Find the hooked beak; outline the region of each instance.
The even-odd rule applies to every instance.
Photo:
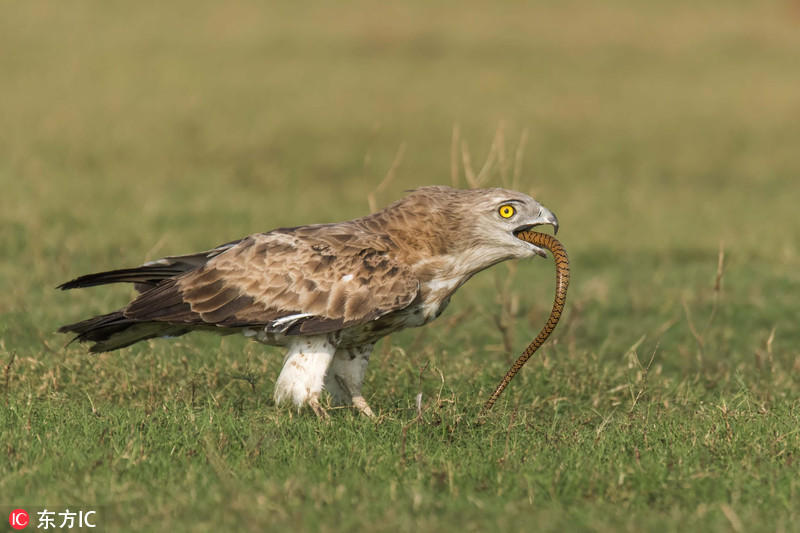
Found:
[[[558,233],[559,223],[557,218],[554,213],[543,207],[542,206],[539,217],[544,221],[539,224],[547,224],[553,226],[554,235]]]
[[[554,234],[557,234],[559,226],[557,217],[550,211],[546,208],[542,206],[539,211],[538,215],[532,223],[526,224],[518,227],[512,232],[518,236],[520,232],[522,232],[541,225],[551,225],[553,228]],[[529,242],[525,241],[533,250],[536,254],[543,257],[548,257],[544,249]]]
[[[557,217],[545,207],[541,207],[537,216],[532,223],[526,224],[515,228],[514,233],[516,234],[520,232],[528,230],[541,225],[551,225],[553,228],[554,234],[558,234],[559,224]]]

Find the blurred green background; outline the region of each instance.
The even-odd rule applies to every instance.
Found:
[[[166,250],[203,245],[279,224],[353,217],[365,212],[364,197],[384,177],[401,143],[407,150],[383,204],[416,185],[450,182],[450,145],[453,126],[458,124],[478,166],[484,160],[497,126],[505,124],[510,146],[527,129],[523,186],[560,214],[570,247],[716,248],[721,240],[745,252],[762,253],[767,244],[783,259],[797,259],[798,223],[795,215],[800,107],[800,6],[787,2],[586,2],[571,1],[375,5],[371,3],[190,3],[136,4],[105,2],[4,4],[0,30],[3,126],[1,135],[4,223],[17,227],[11,236],[34,248],[58,231],[65,252],[89,246],[84,229],[97,240],[100,226],[116,234],[124,260],[138,261],[154,230],[164,235]],[[113,201],[114,217],[102,208]],[[134,222],[146,231],[128,231]],[[144,234],[146,243],[129,241]]]
[[[177,345],[159,341],[95,359],[54,332],[59,325],[123,305],[131,293],[126,287],[61,294],[52,287],[81,273],[133,265],[164,255],[192,252],[275,227],[348,219],[368,213],[370,192],[381,207],[419,185],[460,183],[490,160],[482,177],[488,186],[517,185],[559,215],[562,240],[574,261],[569,310],[551,348],[509,390],[508,402],[537,416],[541,398],[571,397],[579,418],[620,404],[633,344],[645,362],[655,349],[664,409],[675,403],[676,383],[702,383],[695,401],[747,391],[757,410],[779,406],[787,428],[798,422],[800,234],[800,3],[793,1],[565,1],[526,2],[122,2],[2,2],[0,10],[0,354],[6,366],[5,405],[9,432],[20,430],[12,415],[31,402],[46,402],[55,418],[81,415],[87,394],[107,410],[141,405],[105,382],[104,372],[122,372],[145,406],[187,389],[137,375],[139,357],[155,357],[168,375],[181,369],[181,349],[189,346],[190,363],[211,369],[269,355],[255,405],[267,411],[280,356],[243,341],[190,336]],[[434,360],[461,401],[476,407],[513,358],[492,320],[510,296],[496,288],[511,271],[513,345],[520,350],[542,322],[551,302],[551,266],[539,262],[482,274],[460,291],[441,323],[385,341],[383,360],[396,345],[410,352],[404,379],[390,363],[374,363],[367,396],[374,407],[411,409],[420,366]],[[9,471],[24,472],[0,482],[0,497],[23,492],[34,502],[60,494],[58,486],[48,488],[34,445],[15,444]],[[750,518],[737,525],[722,507],[715,528],[796,527],[788,505],[770,515],[762,504],[796,500],[796,483],[763,489],[777,500],[742,497]],[[679,528],[690,513],[706,525],[697,506],[706,493],[689,489],[689,502],[673,503],[670,520],[618,517],[603,523],[605,493],[577,523],[635,530],[641,524]],[[571,525],[572,506],[553,493],[541,524]],[[446,522],[419,522],[418,507],[391,524],[403,529],[452,525],[458,505],[441,503],[455,514]],[[180,511],[191,515],[205,500],[191,496]],[[640,505],[635,487],[618,509]],[[720,249],[725,252],[721,283],[715,291]],[[781,441],[798,454],[797,432]],[[190,482],[178,476],[165,498]],[[528,516],[520,511],[509,520],[523,528]],[[398,414],[400,427],[416,414]],[[86,474],[97,495],[104,491]],[[564,373],[547,383],[547,372]]]

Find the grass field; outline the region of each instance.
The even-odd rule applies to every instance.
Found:
[[[800,5],[795,1],[568,2],[347,3],[247,3],[6,2],[0,6],[0,165],[0,507],[98,510],[99,531],[361,530],[380,531],[800,531],[800,28]],[[515,184],[557,213],[574,272],[566,314],[551,340],[512,383],[483,426],[474,424],[477,411],[507,367],[543,324],[552,301],[552,261],[497,266],[460,289],[444,316],[426,328],[399,333],[379,343],[364,388],[378,421],[334,409],[331,424],[274,407],[271,396],[282,353],[238,338],[198,334],[93,356],[55,331],[59,325],[122,306],[132,293],[126,286],[63,293],[53,288],[76,275],[203,249],[273,227],[348,219],[369,212],[368,196],[383,206],[409,188],[478,175],[489,185]]]

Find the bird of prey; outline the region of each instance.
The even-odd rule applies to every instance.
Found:
[[[121,282],[134,283],[139,295],[122,309],[61,327],[59,331],[76,333],[74,340],[93,343],[91,353],[115,350],[146,339],[178,336],[198,329],[226,334],[239,332],[262,343],[286,347],[286,356],[273,393],[276,404],[291,402],[298,408],[307,405],[320,417],[327,416],[319,400],[322,389],[328,390],[335,405],[351,405],[367,416],[374,416],[360,389],[375,341],[397,330],[425,325],[443,312],[454,292],[476,273],[504,260],[546,255],[544,249],[515,237],[516,233],[544,224],[558,228],[557,216],[526,194],[499,188],[462,190],[441,186],[416,188],[402,199],[373,214],[345,222],[282,228],[249,236],[200,253],[162,258],[137,267],[85,275],[58,286],[65,290]]]

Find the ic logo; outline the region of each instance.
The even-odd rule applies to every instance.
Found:
[[[10,513],[9,518],[9,522],[12,528],[18,530],[23,529],[27,527],[29,523],[29,515],[25,510],[21,509],[16,509]]]

